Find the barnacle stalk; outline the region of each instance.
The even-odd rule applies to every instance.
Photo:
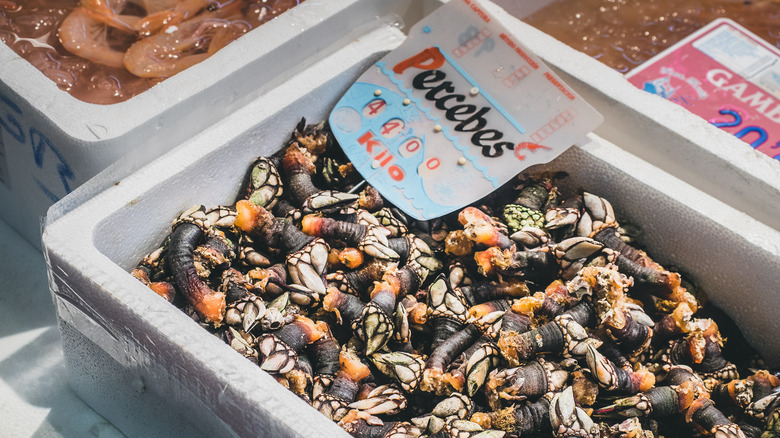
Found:
[[[355,438],[416,438],[422,435],[422,431],[412,424],[407,422],[385,422],[378,418],[367,413],[356,410],[351,410],[342,418],[339,424],[345,431]]]
[[[296,203],[297,206],[301,206],[305,200],[319,191],[312,181],[311,175],[316,171],[315,167],[309,157],[308,158],[298,143],[292,143],[286,150],[282,162],[283,170],[287,179],[286,184],[289,190],[289,194]]]
[[[745,435],[737,424],[728,419],[720,410],[716,408],[713,401],[709,398],[699,398],[694,401],[686,413],[685,417],[686,421],[695,425],[706,433],[713,435],[718,438],[745,438]]]
[[[370,369],[364,364],[360,360],[355,352],[346,348],[341,351],[339,358],[340,369],[331,385],[326,391],[321,393],[314,399],[313,407],[318,410],[331,420],[335,421],[339,421],[346,415],[349,410],[348,405],[354,401],[359,389],[361,382],[370,375]]]
[[[274,333],[262,334],[258,340],[258,349],[263,358],[259,367],[270,373],[284,374],[292,370],[297,362],[299,351],[321,337],[323,333],[323,328],[314,323],[311,319],[299,315],[294,322],[286,325]]]
[[[631,357],[636,357],[649,348],[654,331],[648,326],[654,324],[651,318],[645,314],[642,308],[629,299],[626,293],[633,284],[631,279],[620,273],[615,265],[611,264],[603,267],[594,266],[582,268],[574,279],[567,283],[567,288],[575,295],[589,297],[597,316],[599,323],[604,326],[611,337],[622,349],[627,351]]]
[[[471,421],[481,425],[484,428],[493,428],[504,431],[511,436],[523,436],[536,434],[545,432],[550,430],[550,402],[554,393],[547,393],[534,403],[528,404],[516,404],[510,407],[490,412],[479,412],[472,415]]]
[[[655,383],[655,376],[650,372],[644,369],[640,369],[636,371],[630,371],[617,366],[610,360],[605,357],[600,353],[591,345],[587,345],[586,361],[591,372],[601,387],[608,391],[630,394],[649,390]]]
[[[458,356],[477,340],[481,336],[481,332],[477,326],[473,324],[469,324],[436,346],[431,353],[426,362],[422,381],[421,390],[428,392],[434,392],[438,395],[443,395],[447,389],[446,381],[443,379],[446,368]]]
[[[467,305],[466,300],[461,291],[457,288],[451,288],[445,276],[441,273],[430,286],[428,290],[428,318],[434,331],[433,335],[432,344],[434,348],[463,327],[466,322],[467,316]]]
[[[491,372],[485,386],[489,404],[493,410],[501,409],[501,401],[516,402],[537,398],[548,392],[557,392],[563,389],[569,376],[569,372],[562,369],[554,363],[538,358],[522,366],[508,369],[498,369]]]
[[[247,286],[252,292],[266,296],[275,297],[279,296],[284,293],[287,288],[287,270],[283,264],[279,263],[265,268],[256,268],[249,270],[245,276]]]
[[[292,282],[307,288],[319,294],[325,294],[326,287],[322,277],[326,267],[329,247],[324,240],[306,235],[299,230],[292,224],[278,220],[267,210],[248,201],[242,200],[236,204],[238,215],[235,225],[246,232],[265,240],[269,246],[279,247],[286,256],[286,265]]]
[[[499,347],[507,358],[517,363],[531,359],[537,354],[548,353],[562,354],[566,356],[584,356],[587,351],[587,346],[591,345],[597,347],[602,344],[599,340],[589,337],[582,325],[588,326],[593,317],[593,310],[585,303],[581,303],[560,315],[556,316],[552,321],[525,333],[516,333],[508,332],[502,333],[498,342]]]
[[[553,435],[556,437],[572,437],[597,438],[600,436],[598,427],[584,410],[575,404],[572,387],[569,387],[554,396],[550,404],[550,419]]]
[[[174,224],[166,258],[168,265],[176,286],[201,318],[217,327],[222,324],[226,305],[226,298],[224,293],[212,290],[197,273],[194,258],[194,251],[209,225],[205,215],[205,209],[202,205],[186,211]]]
[[[409,234],[396,238],[388,239],[388,246],[400,256],[399,264],[404,265],[411,265],[420,267],[420,275],[423,282],[431,272],[436,272],[442,269],[442,264],[434,254],[429,245],[422,239],[413,234]]]
[[[555,272],[557,267],[553,254],[546,250],[515,251],[513,247],[502,251],[499,247],[491,247],[484,251],[478,251],[474,253],[474,259],[477,265],[479,272],[486,276],[498,274],[503,278],[508,277],[513,277],[536,280],[550,278]]]
[[[347,245],[356,247],[370,256],[384,260],[395,261],[401,257],[387,245],[389,232],[384,228],[376,226],[369,226],[310,215],[303,217],[302,226],[302,231],[307,234],[324,238],[344,241]]]
[[[688,365],[695,371],[705,378],[705,383],[711,388],[718,384],[730,381],[739,377],[735,364],[731,363],[723,357],[721,347],[722,341],[716,325],[712,324],[704,331],[694,331],[684,338],[670,341],[666,350],[662,356],[662,360],[668,365]]]
[[[396,266],[395,263],[375,259],[366,264],[361,268],[357,270],[344,272],[345,271],[335,271],[326,275],[329,286],[336,287],[342,292],[357,296],[361,296],[375,282],[381,280],[385,272]]]
[[[464,231],[467,237],[476,243],[491,247],[497,246],[501,249],[506,249],[511,247],[515,244],[508,236],[502,233],[494,224],[492,219],[482,211],[474,207],[467,207],[459,213],[458,218],[460,222],[464,227]]]
[[[319,394],[325,391],[331,384],[340,368],[339,360],[340,352],[340,347],[333,335],[329,327],[323,327],[322,336],[308,346],[308,352],[313,362],[313,369],[314,379],[312,391],[312,399],[316,398]]]

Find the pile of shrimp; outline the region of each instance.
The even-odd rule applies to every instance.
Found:
[[[0,0],[0,39],[57,83],[60,88],[83,100],[94,103],[115,103],[128,99],[162,80],[204,60],[243,34],[298,4],[303,0],[83,0],[67,2],[48,0]]]

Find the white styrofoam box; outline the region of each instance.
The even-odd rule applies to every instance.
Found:
[[[0,216],[36,246],[40,244],[40,220],[48,207],[121,157],[136,169],[285,80],[291,74],[311,64],[400,13],[408,7],[409,0],[388,2],[383,0],[307,0],[238,39],[208,59],[170,78],[125,102],[109,105],[89,104],[72,97],[4,44],[0,44],[0,206]]]
[[[682,107],[655,95],[643,91],[627,81],[620,73],[509,15],[494,5],[489,9],[525,44],[547,63],[568,84],[603,115],[608,122],[596,129],[595,133],[648,162],[776,229],[780,227],[780,163],[753,149],[741,140],[711,125],[705,120]],[[521,11],[523,2],[499,1]]]
[[[97,207],[104,221],[69,220],[98,205],[88,200],[86,210],[78,207],[45,229],[43,242],[50,265],[50,276],[71,384],[75,392],[122,431],[132,436],[337,436],[342,430],[330,422],[304,421],[299,414],[312,409],[294,395],[280,387],[275,380],[241,357],[236,357],[225,344],[201,330],[188,317],[162,301],[149,296],[126,271],[135,265],[137,254],[159,243],[170,226],[170,218],[197,203],[211,204],[231,202],[252,160],[281,146],[302,116],[312,121],[325,119],[332,104],[366,68],[402,41],[404,35],[394,27],[384,27],[368,33],[277,87],[93,198],[99,204],[110,198],[111,206]],[[107,218],[104,213],[122,211],[124,206],[131,209]]]
[[[332,79],[318,73],[329,70],[317,67],[283,85],[151,163],[49,224],[42,233],[52,289],[75,391],[123,431],[139,426],[128,418],[137,405],[150,397],[202,431],[268,436],[347,436],[259,369],[149,290],[128,273],[143,255],[156,248],[169,232],[172,220],[191,205],[233,204],[251,160],[279,149],[302,115],[312,122],[324,119],[352,79],[357,78],[357,68]],[[583,188],[608,198],[622,216],[645,229],[644,240],[651,255],[661,263],[681,267],[742,328],[748,340],[765,355],[770,364],[780,364],[780,344],[774,336],[780,329],[780,295],[775,293],[780,269],[780,233],[593,134],[582,146],[572,148],[542,168],[568,171],[564,192]],[[331,65],[356,65],[329,58]]]

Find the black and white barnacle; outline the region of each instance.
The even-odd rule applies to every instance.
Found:
[[[240,354],[254,363],[258,363],[259,359],[259,354],[256,348],[257,346],[257,339],[252,334],[240,329],[237,329],[229,325],[224,333],[224,340],[232,348]]]
[[[447,278],[441,273],[428,288],[428,319],[434,330],[432,345],[436,346],[451,336],[456,332],[466,323],[468,310],[466,298],[458,288],[450,288]]]
[[[486,383],[486,392],[491,408],[495,410],[502,408],[502,402],[517,402],[529,399],[535,399],[549,392],[557,392],[562,390],[568,379],[569,372],[559,367],[556,363],[537,358],[520,367],[497,369],[491,372]]]
[[[384,421],[368,413],[357,410],[351,410],[340,420],[339,425],[352,436],[355,438],[417,438],[422,435],[422,431],[411,423],[399,421]]]
[[[307,317],[299,316],[295,322],[284,326],[276,332],[263,334],[258,339],[258,349],[262,357],[260,364],[260,368],[270,373],[284,374],[293,369],[298,358],[298,352],[321,337],[323,333],[323,329]]]
[[[412,393],[418,388],[421,381],[425,362],[421,356],[417,354],[397,351],[388,353],[376,353],[369,357],[379,371],[395,380],[407,393]]]
[[[198,274],[195,262],[195,249],[202,239],[210,226],[205,206],[196,206],[185,212],[174,222],[167,252],[166,260],[177,290],[182,293],[188,303],[202,320],[217,327],[223,323],[226,302],[224,293],[212,289]]]
[[[556,317],[551,321],[528,332],[516,334],[510,333],[502,333],[499,342],[499,346],[505,355],[513,355],[512,359],[518,362],[528,360],[538,354],[547,353],[581,356],[585,355],[588,345],[599,346],[602,342],[595,338],[590,337],[583,326],[589,326],[594,320],[593,309],[586,303],[582,302]]]
[[[281,177],[275,165],[267,157],[258,157],[250,166],[248,178],[244,191],[243,199],[246,199],[255,204],[269,209],[273,208],[283,193],[283,185]]]
[[[569,387],[558,393],[552,399],[550,405],[550,420],[553,436],[558,437],[569,437],[598,438],[600,435],[598,426],[582,408],[576,405],[573,394],[573,388]]]
[[[340,353],[339,360],[340,368],[335,377],[331,385],[324,391],[318,394],[314,399],[312,406],[333,421],[340,421],[350,410],[348,405],[354,401],[360,387],[360,383],[370,375],[370,369],[364,364],[360,360],[357,354],[348,348],[343,348]]]
[[[397,414],[403,411],[407,406],[407,399],[402,390],[394,384],[384,384],[373,389],[363,398],[349,404],[347,408],[354,409],[366,412],[372,415],[381,415],[379,414],[392,415]]]
[[[305,199],[301,207],[302,214],[309,214],[317,212],[322,213],[328,213],[337,212],[346,207],[357,208],[358,195],[330,190],[323,190],[315,193]]]
[[[511,436],[522,436],[538,434],[549,432],[551,428],[550,413],[550,402],[554,396],[554,393],[547,393],[536,401],[528,404],[516,404],[506,408],[494,411],[482,412],[478,412],[472,415],[471,421],[479,424],[484,428],[493,428],[504,431]]]
[[[378,221],[380,226],[387,228],[390,232],[390,237],[399,237],[407,235],[409,231],[405,221],[404,223],[405,217],[398,218],[390,208],[385,207],[373,213]]]
[[[349,246],[356,247],[370,256],[389,261],[397,261],[401,256],[389,247],[388,240],[389,231],[382,227],[336,220],[329,218],[308,215],[303,218],[302,225],[302,230],[307,234],[327,239],[332,239],[344,242]]]

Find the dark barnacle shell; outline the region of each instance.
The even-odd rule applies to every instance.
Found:
[[[602,342],[594,338],[589,337],[583,326],[589,326],[593,319],[593,311],[587,303],[581,303],[560,315],[556,316],[552,321],[528,332],[518,334],[510,332],[502,333],[498,342],[499,348],[507,354],[512,354],[518,356],[511,359],[518,362],[528,360],[538,354],[547,353],[553,353],[567,355],[584,356],[588,345],[598,346]]]
[[[567,382],[569,373],[559,367],[553,362],[544,361],[541,357],[522,366],[508,369],[498,369],[491,372],[486,385],[486,391],[491,408],[495,410],[500,409],[502,400],[514,402],[537,398],[548,392],[559,392]]]
[[[203,206],[198,206],[187,211],[174,223],[166,259],[177,288],[184,296],[200,317],[215,326],[221,325],[224,317],[226,302],[224,293],[212,290],[197,274],[194,258],[194,251],[209,225]]]
[[[556,437],[572,437],[597,438],[600,436],[598,427],[584,410],[576,405],[573,395],[573,389],[569,387],[554,396],[550,404],[550,421],[552,428],[553,435]]]
[[[537,434],[550,431],[550,402],[554,395],[553,393],[548,393],[535,402],[528,404],[516,404],[510,407],[490,412],[479,412],[472,415],[471,421],[479,424],[484,428],[494,428],[504,431],[511,436],[523,436]]]
[[[265,157],[259,157],[251,164],[243,199],[247,199],[257,205],[262,206],[268,209],[272,209],[283,193],[283,185],[278,171],[273,163]]]

